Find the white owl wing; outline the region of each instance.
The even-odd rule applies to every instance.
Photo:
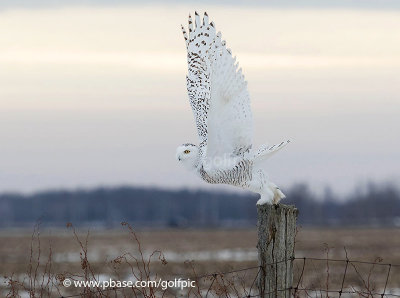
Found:
[[[206,12],[201,23],[199,15],[195,13],[195,26],[193,26],[192,19],[189,14],[189,35],[182,25],[182,28],[188,52],[188,65],[187,86],[190,103],[194,114],[200,142],[200,154],[204,157],[210,158],[217,157],[225,157],[241,155],[250,150],[252,143],[253,126],[249,95],[247,89],[247,84],[241,70],[232,55],[230,50],[226,48],[225,43],[221,38],[221,32],[216,33],[214,22],[209,23]]]

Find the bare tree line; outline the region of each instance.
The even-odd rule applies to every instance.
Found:
[[[91,190],[63,190],[39,192],[31,195],[13,194],[9,193],[0,195],[0,227],[31,227],[34,222],[41,221],[43,225],[64,226],[66,222],[73,222],[76,226],[95,225],[101,227],[111,228],[118,225],[122,221],[126,221],[138,226],[161,227],[237,227],[254,226],[256,222],[256,211],[255,204],[258,198],[252,194],[239,194],[210,191],[168,190],[132,187],[118,187],[116,188],[99,188]],[[329,188],[321,195],[314,194],[306,184],[298,184],[286,189],[287,198],[284,204],[295,204],[300,211],[298,222],[303,225],[334,226],[346,225],[391,226],[400,226],[400,190],[395,186],[390,184],[378,185],[372,183],[365,187],[357,189],[344,198],[336,196]]]

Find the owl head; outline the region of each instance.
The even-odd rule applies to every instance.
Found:
[[[179,163],[183,165],[187,169],[191,170],[195,169],[198,162],[198,147],[193,144],[187,143],[178,147],[176,151],[176,157]]]

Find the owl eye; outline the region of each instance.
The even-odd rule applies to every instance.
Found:
[[[190,150],[185,150],[184,153],[186,154],[190,153]]]

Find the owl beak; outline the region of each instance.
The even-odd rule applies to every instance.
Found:
[[[182,158],[178,157],[178,160],[181,161],[181,159]]]

